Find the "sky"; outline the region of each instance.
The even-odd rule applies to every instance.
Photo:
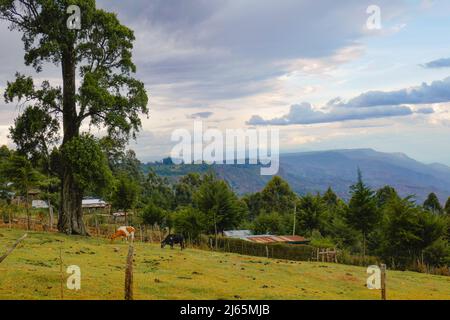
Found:
[[[136,140],[129,143],[142,161],[158,160],[168,155],[175,143],[170,140],[173,131],[181,128],[193,131],[193,121],[202,120],[205,127],[224,129],[245,129],[271,126],[280,129],[280,152],[291,152],[351,148],[371,148],[385,152],[402,152],[415,159],[428,163],[439,162],[450,166],[450,0],[348,0],[344,1],[320,0],[100,0],[97,7],[117,13],[120,20],[135,31],[134,59],[138,69],[136,77],[144,82],[149,95],[150,117],[143,117],[143,127]],[[1,62],[0,69],[0,95],[17,70],[32,75],[34,70],[23,67],[23,48],[19,34],[9,31],[6,23],[0,23]],[[8,129],[21,110],[16,106],[0,101],[0,144],[10,144]],[[366,11],[371,4],[380,7],[381,29],[368,28],[367,21],[372,15]],[[35,79],[49,79],[53,83],[60,83],[60,70],[48,65]],[[97,130],[85,126],[85,130]]]

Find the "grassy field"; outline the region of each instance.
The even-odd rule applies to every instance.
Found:
[[[381,292],[368,290],[365,286],[366,268],[333,264],[282,261],[189,249],[182,252],[178,250],[162,249],[157,245],[135,243],[135,253],[134,294],[136,299],[289,299],[379,299]],[[122,241],[112,244],[103,239],[93,238],[69,237],[58,234],[32,232],[0,266],[0,299],[60,299],[60,289],[59,254],[61,247],[64,269],[70,265],[79,265],[82,274],[81,290],[77,291],[64,290],[64,299],[123,299],[124,271],[128,245]],[[388,271],[387,280],[388,299],[450,299],[450,277],[435,276],[410,272]],[[20,230],[0,229],[0,255],[25,232]]]

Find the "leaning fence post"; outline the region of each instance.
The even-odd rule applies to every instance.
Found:
[[[60,294],[61,300],[64,300],[63,285],[64,280],[63,269],[62,251],[62,248],[59,248],[59,254],[60,272]]]
[[[386,266],[385,264],[381,264],[381,296],[382,300],[386,300]]]
[[[127,260],[125,274],[125,300],[133,300],[133,261],[134,249],[133,244],[132,242],[129,246]]]
[[[4,260],[5,260],[8,255],[12,253],[12,252],[19,244],[22,241],[29,235],[26,233],[14,243],[12,247],[2,256],[0,258],[0,263]]]

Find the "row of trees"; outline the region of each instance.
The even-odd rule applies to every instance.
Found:
[[[193,241],[201,234],[217,235],[228,229],[250,229],[259,234],[295,234],[310,238],[316,246],[337,247],[355,254],[378,256],[397,266],[405,266],[418,261],[438,266],[450,264],[450,198],[443,207],[435,194],[431,193],[422,205],[416,204],[413,197],[401,198],[393,187],[387,186],[375,191],[364,183],[361,172],[358,172],[356,183],[350,187],[350,198],[347,202],[339,198],[330,187],[324,194],[309,194],[299,197],[281,177],[274,177],[261,192],[238,197],[226,182],[217,178],[213,173],[203,174],[191,173],[172,183],[151,171],[144,175],[140,161],[132,150],[118,152],[109,138],[92,141],[93,137],[86,137],[85,143],[100,149],[93,152],[102,156],[95,158],[85,155],[86,162],[79,164],[78,183],[83,186],[85,195],[100,196],[112,203],[114,209],[132,210],[144,225],[155,225],[182,233]],[[58,172],[58,159],[56,150],[49,168],[44,162],[31,160],[21,153],[2,146],[0,150],[0,178],[2,197],[7,198],[5,191],[14,191],[25,196],[31,188],[38,187],[43,191],[43,196],[59,210],[60,184],[54,172]],[[83,173],[84,166],[96,167],[95,174],[90,170]]]
[[[202,233],[215,234],[234,228],[250,229],[259,234],[294,234],[309,237],[316,246],[338,247],[354,254],[377,256],[398,267],[406,267],[417,262],[437,266],[450,265],[450,197],[443,209],[436,195],[431,193],[422,205],[417,204],[412,197],[401,198],[393,187],[387,186],[376,191],[372,190],[364,183],[361,173],[358,171],[358,178],[355,184],[350,187],[350,200],[346,202],[338,197],[330,187],[324,194],[308,194],[300,197],[292,191],[288,183],[279,177],[274,177],[261,192],[248,195],[238,199],[226,183],[209,174],[202,177],[198,174],[190,174],[184,177],[171,188],[167,183],[165,193],[159,193],[158,197],[166,194],[165,206],[159,206],[152,202],[142,211],[142,216],[146,223],[151,224],[155,223],[175,229],[191,239]]]

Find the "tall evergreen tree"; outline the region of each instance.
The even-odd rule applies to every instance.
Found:
[[[323,200],[319,195],[314,196],[314,195],[309,194],[300,198],[299,204],[297,208],[297,218],[299,222],[300,228],[301,231],[306,234],[311,234],[315,230],[319,231],[323,225],[324,221],[324,217],[326,213],[326,204]]]
[[[294,205],[296,200],[296,196],[287,182],[280,177],[276,176],[270,180],[262,191],[261,196],[263,203],[263,208],[265,212],[271,212],[275,211],[282,214],[293,213]]]
[[[31,162],[24,156],[16,154],[12,154],[7,161],[5,161],[0,169],[0,175],[4,176],[11,183],[13,187],[18,193],[23,195],[25,199],[25,207],[27,219],[27,228],[30,229],[30,216],[29,207],[30,203],[29,194],[32,188],[37,187],[42,180],[42,175],[38,171],[34,169]]]
[[[333,207],[337,205],[339,199],[335,192],[333,191],[331,187],[328,187],[327,191],[324,193],[323,198],[324,201],[328,207]]]
[[[363,255],[365,258],[366,252],[366,242],[367,236],[375,227],[380,222],[381,216],[380,211],[378,210],[374,193],[369,187],[367,187],[363,181],[361,172],[358,168],[358,178],[357,183],[351,186],[350,189],[351,198],[349,204],[348,213],[346,218],[348,223],[362,234],[363,240]]]
[[[137,202],[139,193],[139,186],[137,182],[125,174],[121,173],[118,177],[115,183],[114,189],[112,195],[112,203],[113,207],[120,210],[124,210],[125,216],[125,222],[128,223],[128,213],[130,209],[133,209]]]
[[[382,255],[389,260],[393,259],[396,265],[404,267],[422,257],[422,251],[445,235],[445,223],[442,217],[433,214],[429,211],[425,211],[421,207],[414,204],[409,198],[403,199],[397,199],[393,198],[384,208],[386,216],[386,223],[382,231],[383,238]]]
[[[443,209],[436,194],[434,193],[430,193],[425,201],[423,205],[424,209],[428,210],[434,213],[439,214],[443,212]]]
[[[447,215],[450,215],[450,197],[449,197],[445,205],[445,209],[444,210]]]
[[[201,185],[193,197],[194,206],[200,210],[205,215],[208,226],[207,231],[216,235],[220,232],[237,227],[244,217],[246,209],[244,201],[240,201],[225,181],[218,179],[211,174],[205,176]]]
[[[388,202],[394,198],[399,198],[399,197],[396,191],[393,187],[389,186],[384,186],[384,187],[377,190],[376,195],[375,195],[378,207],[380,208],[387,204]]]

